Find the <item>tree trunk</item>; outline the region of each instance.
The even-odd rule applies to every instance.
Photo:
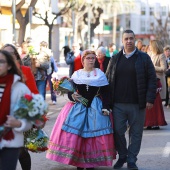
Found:
[[[74,38],[74,42],[76,42],[77,44],[78,40],[78,19],[75,15],[75,29]]]
[[[51,49],[52,45],[52,34],[53,24],[52,24],[48,26],[49,28],[48,36],[49,38],[48,42],[49,46],[49,49]]]
[[[21,45],[24,41],[26,29],[26,24],[24,22],[19,24],[22,26],[20,27],[19,32],[18,43]]]

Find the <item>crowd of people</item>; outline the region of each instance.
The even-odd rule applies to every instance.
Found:
[[[168,125],[165,118],[162,101],[165,101],[165,106],[170,107],[169,95],[170,93],[170,46],[163,47],[161,41],[157,40],[150,40],[149,45],[144,45],[141,39],[136,42],[135,35],[132,30],[124,30],[122,37],[123,48],[118,52],[114,43],[110,44],[107,50],[102,44],[96,49],[91,49],[83,50],[78,43],[72,43],[72,50],[67,46],[63,47],[65,60],[69,67],[69,80],[75,90],[68,92],[68,97],[69,101],[64,105],[57,118],[50,135],[46,157],[47,159],[74,166],[79,170],[87,169],[92,170],[97,167],[102,166],[111,166],[118,155],[118,160],[113,166],[114,169],[121,169],[126,162],[129,170],[138,170],[137,161],[137,157],[140,151],[143,132],[144,129],[153,130],[157,130],[162,126]],[[47,81],[50,87],[52,104],[56,104],[57,98],[51,81],[52,75],[58,71],[54,58],[50,49],[48,49],[48,43],[44,41],[41,42],[39,51],[37,52],[32,48],[31,39],[27,39],[22,45],[21,51],[17,46],[10,44],[6,44],[1,47],[0,55],[0,124],[10,129],[4,136],[0,137],[0,170],[15,170],[18,158],[23,170],[31,170],[31,158],[29,152],[24,146],[24,140],[23,132],[31,128],[30,122],[25,120],[15,118],[13,107],[22,95],[28,93],[41,94],[46,100],[46,89]],[[127,143],[125,134],[128,130],[129,140]],[[6,99],[8,102],[7,107],[3,107]],[[86,99],[86,104],[80,99]],[[12,162],[8,165],[4,162]]]

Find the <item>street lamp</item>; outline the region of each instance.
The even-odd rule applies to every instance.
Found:
[[[90,50],[90,46],[91,42],[90,41],[91,37],[89,36],[91,36],[90,33],[91,29],[90,25],[91,21],[91,8],[92,0],[86,0],[86,1],[88,5],[88,36],[87,37],[88,47]]]

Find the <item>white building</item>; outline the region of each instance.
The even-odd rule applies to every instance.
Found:
[[[118,4],[117,3],[116,7],[110,8],[110,4],[103,4],[104,9],[104,13],[102,18],[101,19],[101,23],[99,27],[98,25],[97,31],[95,30],[96,34],[95,38],[98,38],[100,42],[102,41],[106,46],[113,42],[116,44],[116,45],[118,49],[121,45],[121,41],[122,31],[126,29],[130,29],[133,30],[136,35],[137,40],[138,39],[142,39],[145,44],[148,44],[150,39],[154,38],[155,30],[156,29],[158,25],[157,21],[155,17],[162,20],[162,25],[164,26],[166,20],[169,12],[170,12],[170,1],[164,0],[134,0],[129,1],[123,0]],[[168,29],[169,30],[170,30],[170,26],[169,24]],[[114,30],[116,30],[116,33],[114,33]],[[170,20],[169,23],[170,24]]]

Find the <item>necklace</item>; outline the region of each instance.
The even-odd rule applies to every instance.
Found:
[[[90,72],[87,72],[87,77],[90,77]]]
[[[88,71],[85,69],[84,70],[86,73],[87,77],[90,77],[92,75],[90,74],[92,70]]]

